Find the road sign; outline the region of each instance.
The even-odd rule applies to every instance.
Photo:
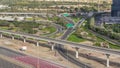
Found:
[[[68,13],[64,13],[63,16],[66,17],[70,15]]]
[[[67,28],[73,27],[74,25],[75,24],[69,23],[65,26],[67,26]]]

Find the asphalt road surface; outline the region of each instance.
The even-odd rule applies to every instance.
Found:
[[[19,66],[7,61],[0,58],[0,68],[24,68],[20,66]]]
[[[49,67],[56,68],[64,68],[66,67],[56,64],[55,64],[51,62],[41,59],[34,57],[23,54],[9,49],[2,47],[0,47],[0,54],[5,56],[10,57],[13,59],[20,61],[18,62],[23,62],[27,64],[31,65],[36,68],[51,68]],[[17,65],[15,65],[6,61],[2,62],[3,60],[0,61],[0,65],[1,67],[0,68],[20,68],[22,67],[17,67]],[[6,63],[7,65],[8,63],[8,67],[3,67],[6,66],[7,66]],[[38,63],[39,60],[39,65]],[[38,66],[40,67],[37,67]]]
[[[54,42],[59,44],[68,45],[74,47],[82,48],[88,50],[99,52],[103,53],[108,54],[119,56],[120,56],[120,51],[112,49],[105,48],[93,46],[85,45],[76,43],[63,40],[50,38],[37,36],[29,34],[22,33],[7,31],[9,30],[3,30],[5,31],[1,30],[0,31],[2,33],[7,33],[13,35],[17,35],[22,37],[31,38],[38,40],[43,40],[51,42]]]
[[[60,55],[61,55],[69,61],[75,64],[81,68],[91,68],[91,66],[86,64],[82,62],[81,62],[73,56],[69,55],[69,52],[68,54],[66,49],[64,49],[64,47],[59,44],[57,44],[57,49]],[[63,40],[67,39],[70,34],[74,31],[74,28],[72,27],[70,29],[69,27],[63,35],[64,36],[61,36],[62,41]],[[81,24],[84,20],[83,18],[82,20],[75,25],[75,28]],[[67,21],[73,24],[75,23],[70,20]],[[66,17],[65,19],[67,19]]]
[[[66,52],[68,51],[63,48],[65,47],[62,47],[59,43],[58,45],[58,52],[65,58],[71,62],[75,64],[81,68],[90,68],[92,67],[88,65],[79,61],[77,61],[79,60],[74,57],[69,55],[70,54]],[[70,34],[71,33],[73,32],[73,28],[68,28],[67,30],[61,38],[62,39],[64,39],[65,40]]]
[[[11,50],[9,49],[3,48],[5,47],[0,47],[0,54],[8,57],[14,57],[19,56],[23,56],[25,55]],[[10,62],[0,58],[0,68],[23,68],[23,67],[16,65]]]
[[[67,30],[61,38],[62,39],[66,39],[70,34],[73,30],[73,27],[69,28]]]
[[[0,47],[0,54],[8,57],[12,57],[21,56],[25,56],[25,55],[11,50],[3,47]]]

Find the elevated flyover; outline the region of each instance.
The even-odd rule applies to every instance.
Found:
[[[7,31],[1,30],[0,29],[1,37],[3,33],[12,34],[10,35],[15,35],[28,38],[32,38],[36,40],[42,40],[56,43],[60,44],[67,45],[74,47],[80,48],[92,51],[94,51],[102,53],[109,54],[113,55],[120,56],[120,51],[118,50],[111,49],[99,47],[87,45],[80,44],[76,43],[63,40],[50,38],[37,36],[29,34],[21,33],[13,32],[9,31],[5,30]]]

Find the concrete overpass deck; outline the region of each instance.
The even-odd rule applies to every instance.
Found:
[[[0,30],[2,36],[2,33],[5,33],[13,35],[11,36],[15,35],[22,36],[20,37],[32,38],[36,40],[42,40],[50,42],[52,42],[64,45],[68,45],[74,47],[80,48],[84,49],[98,52],[108,54],[119,56],[120,56],[120,51],[118,50],[111,49],[99,47],[86,45],[76,43],[63,40],[50,38],[37,36],[29,34],[19,33],[15,32],[7,31]]]

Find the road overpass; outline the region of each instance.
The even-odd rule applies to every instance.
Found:
[[[117,55],[115,56],[120,56],[120,51],[106,48],[99,47],[87,45],[80,44],[76,43],[63,40],[50,38],[37,36],[29,34],[21,33],[13,32],[9,31],[5,30],[7,31],[1,30],[0,29],[1,37],[3,33],[11,34],[12,36],[15,35],[28,38],[32,38],[36,40],[42,40],[56,43],[64,45],[68,45],[74,47],[80,48],[88,50],[102,53],[106,54]]]
[[[102,53],[106,54],[107,58],[107,67],[109,67],[109,56],[111,55],[115,55],[120,57],[120,51],[116,50],[110,49],[99,47],[87,45],[80,44],[76,43],[63,40],[50,38],[37,36],[29,34],[21,33],[13,32],[9,31],[5,30],[7,31],[0,30],[0,36],[2,39],[2,35],[8,33],[6,34],[10,34],[11,35],[13,40],[14,40],[14,36],[16,35],[21,37],[25,37],[24,39],[24,43],[26,39],[25,38],[32,38],[36,40],[37,40],[37,46],[39,46],[39,44],[38,40],[45,40],[43,41],[53,42],[59,44],[65,45],[69,45],[69,46],[77,48],[76,52],[75,52],[78,57],[78,49],[81,49],[79,48],[88,50]]]

